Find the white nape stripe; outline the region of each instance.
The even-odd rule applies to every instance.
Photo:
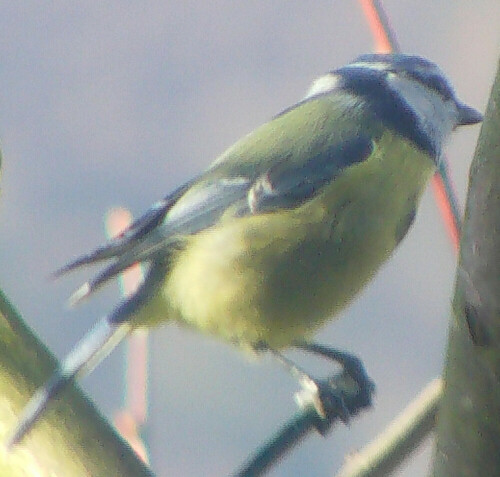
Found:
[[[338,84],[339,80],[338,76],[332,73],[328,73],[315,79],[310,87],[307,92],[303,100],[305,100],[317,95],[327,93],[333,90]]]
[[[339,83],[339,76],[332,72],[319,77],[313,81],[303,100],[306,100],[316,95],[328,93],[337,87]],[[369,70],[386,71],[390,66],[390,64],[386,62],[382,63],[378,62],[359,62],[350,64],[345,66],[350,68],[371,69]]]

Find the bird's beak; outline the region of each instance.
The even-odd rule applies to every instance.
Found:
[[[470,125],[478,123],[483,120],[483,115],[474,108],[470,107],[463,103],[457,103],[458,111],[458,115],[457,126]]]

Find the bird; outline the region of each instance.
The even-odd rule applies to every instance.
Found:
[[[301,343],[308,343],[323,324],[338,316],[372,278],[408,232],[414,220],[419,201],[427,183],[440,164],[446,140],[457,127],[480,123],[482,114],[459,100],[439,66],[421,56],[401,54],[366,54],[316,79],[303,98],[230,146],[205,171],[161,199],[116,238],[56,271],[56,277],[89,264],[103,263],[103,269],[74,293],[70,301],[76,305],[133,264],[144,264],[146,274],[138,289],[98,321],[61,363],[47,383],[37,390],[26,406],[7,442],[9,448],[19,443],[40,418],[50,401],[72,380],[91,371],[132,329],[174,321],[243,349],[280,351]]]

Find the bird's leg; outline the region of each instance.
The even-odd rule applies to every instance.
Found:
[[[320,401],[322,408],[315,407],[319,416],[328,421],[335,417],[335,412],[342,421],[347,422],[350,416],[357,414],[360,410],[371,406],[376,384],[368,376],[361,360],[353,354],[312,342],[298,342],[293,345],[298,349],[315,354],[336,362],[342,366],[342,371],[325,379],[315,380],[318,390],[318,397],[313,397],[312,402]],[[348,412],[344,416],[338,412],[335,406],[331,406],[330,401],[335,402],[340,395],[344,409]]]
[[[361,409],[371,406],[371,398],[375,388],[374,384],[367,374],[361,361],[354,355],[315,343],[299,342],[293,345],[299,349],[313,353],[338,363],[342,366],[342,371],[326,378],[318,379],[313,377],[295,363],[279,352],[266,346],[260,346],[258,350],[270,352],[290,373],[301,385],[302,391],[297,394],[297,400],[302,407],[313,406],[319,417],[317,428],[320,433],[325,434],[329,429],[332,422],[339,417],[346,424],[352,415],[356,415]]]
[[[327,409],[335,409],[335,413],[343,422],[347,422],[349,418],[349,412],[344,403],[342,395],[331,385],[313,377],[295,363],[276,350],[269,348],[268,350],[280,364],[282,364],[299,383],[303,390],[295,395],[300,407],[305,407],[311,403],[319,416],[324,420],[327,416]]]
[[[338,363],[343,367],[343,373],[352,379],[356,384],[364,398],[368,407],[371,403],[371,397],[375,389],[375,385],[369,377],[361,360],[353,354],[313,342],[298,342],[293,345],[298,349],[313,353]]]

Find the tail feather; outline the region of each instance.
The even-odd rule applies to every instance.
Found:
[[[62,267],[52,273],[52,278],[58,278],[63,275],[78,268],[100,262],[117,256],[124,252],[127,248],[128,243],[124,242],[121,240],[115,240],[103,246],[98,248],[90,253],[82,256]]]
[[[129,322],[116,323],[110,322],[107,317],[97,323],[69,354],[45,385],[38,389],[24,409],[19,419],[17,426],[9,437],[6,444],[9,449],[21,441],[38,420],[51,400],[61,391],[78,375],[87,374],[114,349],[119,342],[127,335],[131,328]]]
[[[143,241],[153,229],[157,227],[164,218],[166,214],[178,198],[184,191],[186,187],[183,187],[164,199],[157,202],[141,217],[136,220],[125,230],[119,235],[106,244],[85,255],[78,258],[66,265],[55,271],[52,275],[55,278],[81,267],[93,264],[116,257],[120,257],[125,255],[135,247],[138,243]]]
[[[99,364],[133,328],[131,321],[134,315],[148,300],[162,284],[168,265],[162,261],[158,261],[148,271],[144,281],[136,292],[125,300],[109,314],[98,322],[83,338],[68,355],[48,382],[38,390],[29,402],[22,413],[18,424],[7,441],[7,447],[11,448],[21,441],[38,420],[52,399],[71,382],[74,378],[91,372],[93,368]]]
[[[69,300],[70,307],[77,304],[97,290],[107,282],[137,262],[137,258],[132,254],[127,257],[123,257],[111,264],[102,271],[94,278],[86,282],[77,290],[73,294]]]

